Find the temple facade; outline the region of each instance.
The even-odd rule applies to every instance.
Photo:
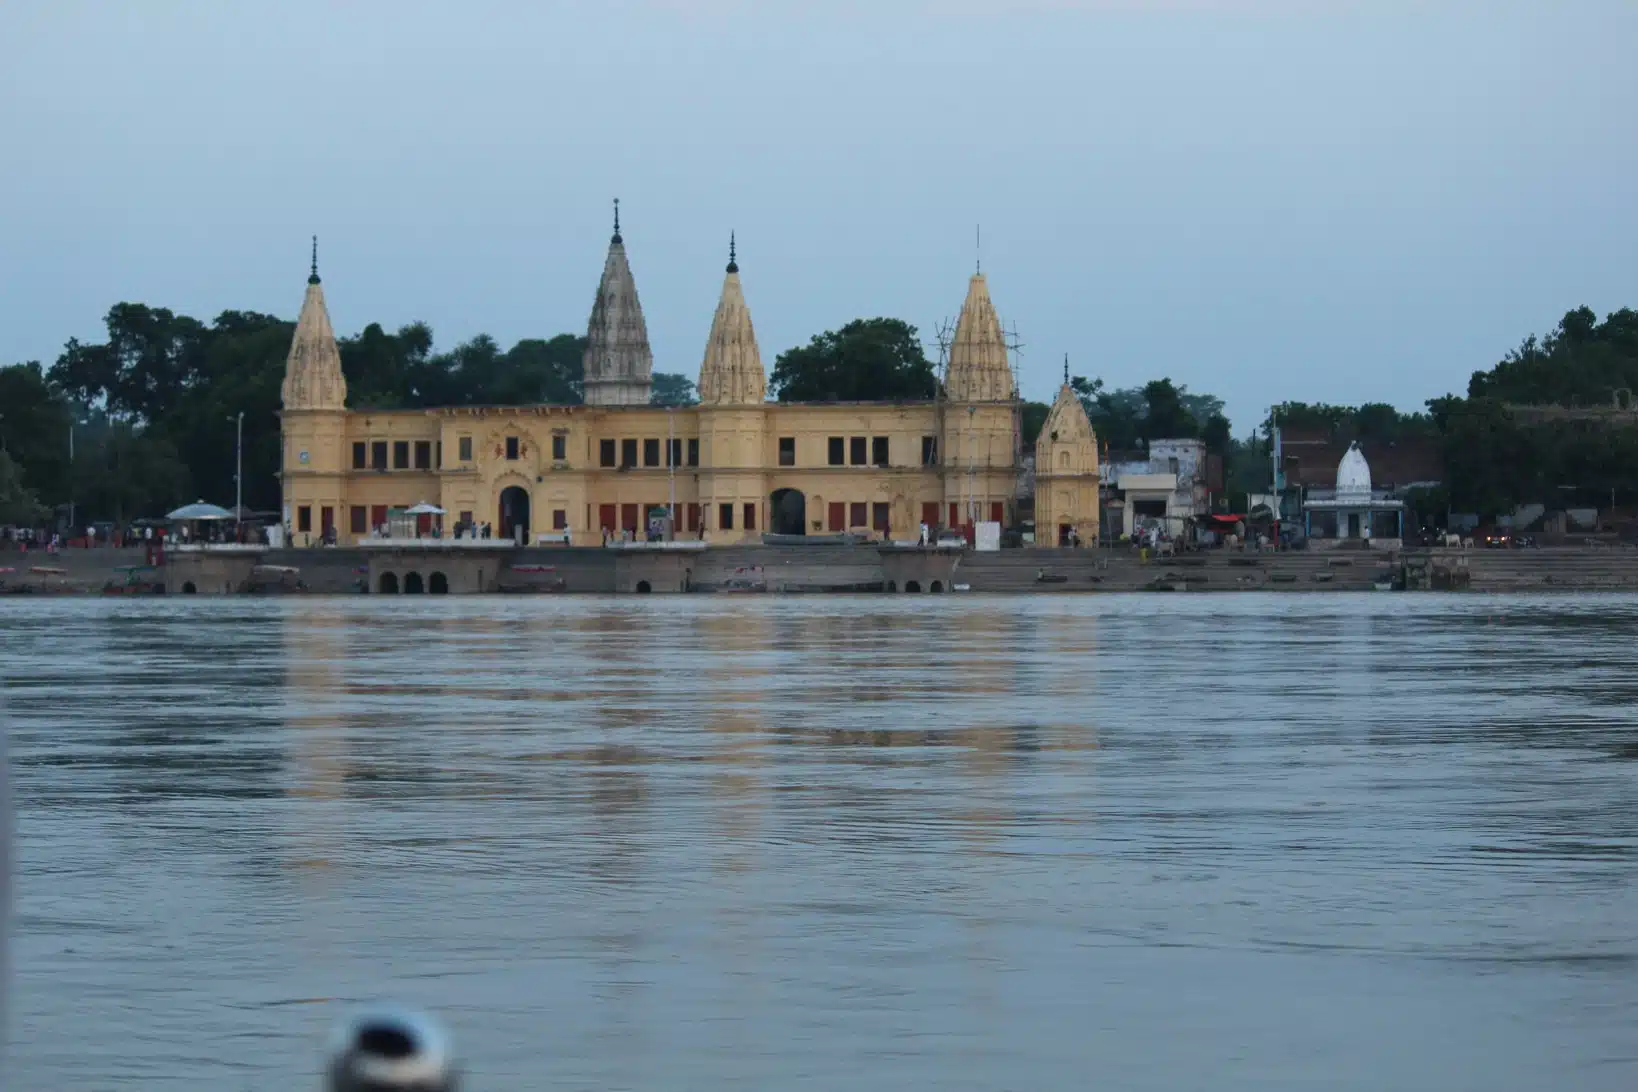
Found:
[[[377,410],[348,406],[346,382],[315,259],[292,344],[282,394],[282,488],[284,519],[294,545],[357,542],[400,520],[397,513],[423,502],[443,508],[445,534],[455,525],[489,525],[495,538],[594,546],[610,539],[666,537],[720,543],[757,541],[764,532],[795,535],[865,532],[898,540],[917,539],[921,529],[965,528],[978,521],[1017,522],[1022,455],[1020,407],[997,314],[982,273],[970,278],[939,399],[882,403],[782,403],[768,400],[764,367],[733,244],[698,375],[699,405],[671,408],[649,404],[654,359],[618,218],[589,322],[584,364],[584,404]],[[1036,466],[1037,542],[1097,541],[1099,453],[1090,422],[1066,383],[1041,434]]]

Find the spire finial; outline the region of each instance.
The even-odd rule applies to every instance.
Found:
[[[1067,387],[1070,385],[1069,365],[1069,357],[1066,351],[1064,359],[1064,386]]]
[[[975,225],[975,273],[982,276],[982,248],[981,225]]]
[[[317,237],[316,234],[312,236],[311,251],[311,258],[309,284],[320,284],[320,279],[317,270]]]
[[[738,273],[739,269],[737,263],[737,246],[736,233],[731,230],[730,247],[730,259],[726,271],[729,273]]]
[[[620,199],[617,197],[613,199],[614,213],[614,228],[612,241],[616,243],[622,242],[619,213]]]

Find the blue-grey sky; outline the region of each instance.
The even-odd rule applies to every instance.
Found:
[[[1385,401],[1416,409],[1575,306],[1638,306],[1638,4],[1628,0],[988,0],[593,0],[552,2],[11,0],[0,8],[0,359],[54,359],[66,337],[97,338],[108,305],[133,299],[208,318],[228,307],[295,315],[313,232],[337,329],[428,320],[442,348],[482,331],[503,341],[585,329],[617,195],[659,370],[697,373],[733,228],[764,359],[854,317],[886,314],[932,329],[959,310],[982,223],[983,261],[999,311],[1024,341],[1023,393],[1050,398],[1067,351],[1074,372],[1129,386],[1160,375],[1224,397],[1241,434],[1276,400]]]

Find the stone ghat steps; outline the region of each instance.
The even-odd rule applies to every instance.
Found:
[[[697,587],[714,587],[736,580],[764,582],[770,592],[853,588],[862,585],[882,583],[885,579],[877,549],[870,546],[769,546],[715,547],[694,555],[692,582]]]
[[[1257,555],[1212,553],[1142,560],[1132,551],[1070,551],[1024,550],[965,555],[954,579],[975,592],[1033,593],[1114,592],[1157,590],[1220,591],[1370,590],[1375,582],[1391,573],[1384,555],[1352,555],[1342,559],[1319,552]],[[1043,583],[1036,580],[1039,569],[1066,580]],[[1234,564],[1231,559],[1252,560],[1253,564]]]
[[[1574,590],[1581,591],[1638,591],[1638,550],[1565,548],[1561,549],[1491,551],[1472,551],[1466,556],[1470,590],[1484,592]]]

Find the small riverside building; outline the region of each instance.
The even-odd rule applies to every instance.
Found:
[[[1338,465],[1335,488],[1310,487],[1302,501],[1306,536],[1317,543],[1363,542],[1367,544],[1398,545],[1403,537],[1403,501],[1373,487],[1370,467],[1357,441],[1351,443]]]
[[[1021,409],[998,316],[983,273],[970,277],[938,399],[923,402],[783,403],[767,400],[765,372],[733,244],[698,372],[699,405],[671,408],[650,404],[653,355],[618,216],[589,320],[584,366],[584,404],[376,410],[350,405],[315,255],[282,389],[282,503],[292,545],[361,544],[396,511],[427,501],[445,510],[444,524],[489,524],[496,540],[600,545],[612,538],[728,543],[759,541],[764,532],[793,535],[869,532],[887,539],[916,540],[921,528],[966,528],[979,521],[1014,525],[1022,466]],[[1053,527],[1040,544],[1064,541],[1070,529],[1087,545],[1098,539],[1098,442],[1084,411],[1066,384],[1052,407],[1037,474],[1037,520]]]

